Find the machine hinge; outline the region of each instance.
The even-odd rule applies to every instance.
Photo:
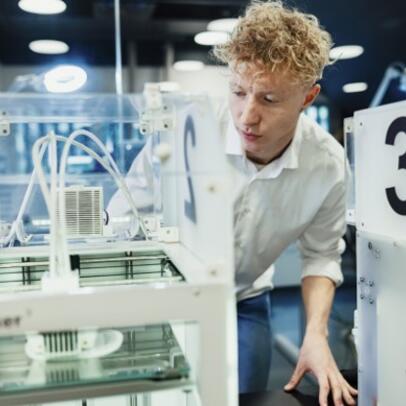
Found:
[[[140,132],[144,135],[150,135],[156,132],[163,131],[172,131],[175,127],[175,119],[176,117],[174,108],[163,103],[159,85],[155,83],[147,83],[144,88],[144,94],[146,109],[141,113],[140,122]]]
[[[6,136],[10,135],[11,131],[10,130],[10,123],[5,117],[7,113],[4,111],[3,110],[0,114],[1,114],[0,119],[0,136]]]

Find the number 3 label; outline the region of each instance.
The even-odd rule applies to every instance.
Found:
[[[388,145],[394,145],[397,136],[402,132],[406,133],[406,117],[399,117],[392,122],[387,131],[385,143]],[[406,215],[406,201],[399,198],[396,191],[396,187],[385,188],[387,198],[390,205],[395,212],[401,215]],[[399,157],[398,165],[398,169],[406,169],[406,152]]]

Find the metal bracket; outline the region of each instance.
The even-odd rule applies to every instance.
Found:
[[[159,131],[172,131],[175,127],[175,119],[176,117],[174,109],[164,104],[162,100],[162,95],[160,91],[159,84],[153,83],[146,83],[144,90],[144,95],[146,106],[146,110],[140,114],[140,132],[144,135],[150,135]]]
[[[353,133],[353,117],[349,117],[344,119],[344,129],[345,133]]]
[[[1,112],[0,127],[0,136],[6,136],[10,135],[11,131],[10,126],[10,122],[5,118],[6,114],[5,110]]]
[[[376,300],[375,285],[375,281],[373,280],[366,280],[365,277],[360,277],[358,282],[359,286],[359,291],[360,295],[359,296],[360,300],[367,300],[367,301],[370,305],[374,304]]]
[[[159,230],[159,235],[158,239],[160,242],[173,243],[179,242],[179,229],[176,227],[161,227]]]
[[[160,231],[160,221],[158,217],[159,216],[144,216],[142,219],[144,224],[145,230],[148,236],[152,239],[157,239]]]

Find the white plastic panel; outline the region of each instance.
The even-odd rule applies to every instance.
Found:
[[[365,235],[362,234],[357,237],[357,301],[358,323],[357,352],[358,350],[358,386],[359,392],[358,401],[360,406],[369,406],[373,405],[377,398],[377,376],[378,372],[377,365],[377,307],[376,303],[377,283],[376,279],[381,265],[377,244]]]
[[[174,217],[179,228],[180,242],[207,266],[207,270],[217,276],[223,275],[230,283],[233,279],[232,214],[231,186],[230,181],[231,169],[228,165],[220,132],[211,108],[207,100],[203,99],[195,103],[177,106],[177,132],[173,140],[167,140],[174,144],[175,153],[169,161],[161,165],[163,202],[176,202]],[[173,169],[178,176],[171,176]],[[164,221],[167,214],[164,207]]]
[[[383,239],[375,242],[380,252],[380,259],[378,269],[378,322],[377,327],[378,335],[377,339],[378,381],[378,405],[404,406],[405,402],[406,364],[406,324],[405,301],[406,274],[405,270],[406,258],[406,243],[396,243],[392,240]]]
[[[405,239],[406,221],[406,102],[400,102],[382,107],[355,112],[354,118],[355,157],[356,167],[355,175],[356,179],[357,227],[360,230],[401,239]]]
[[[353,122],[353,118],[346,118],[344,121],[344,140],[348,169],[346,172],[347,180],[346,209],[346,220],[348,224],[355,225],[355,160]]]
[[[404,311],[406,278],[405,266],[406,262],[406,244],[375,235],[361,233],[358,238],[358,281],[357,294],[359,325],[360,335],[358,352],[359,376],[359,406],[382,405],[403,406],[405,402],[404,390],[406,363],[406,315]]]

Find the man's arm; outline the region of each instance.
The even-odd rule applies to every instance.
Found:
[[[135,158],[125,178],[125,181],[135,205],[139,209],[147,208],[153,205],[153,176],[154,178],[152,163],[152,137],[149,137],[143,148]],[[131,212],[131,207],[121,189],[117,189],[107,205],[107,211],[110,216],[124,216]]]
[[[316,376],[320,386],[319,397],[320,405],[327,406],[327,398],[330,390],[334,399],[334,405],[338,406],[346,403],[350,405],[355,404],[351,395],[356,395],[357,391],[346,382],[340,373],[335,362],[328,344],[328,334],[327,325],[336,286],[340,285],[343,280],[341,269],[341,256],[344,246],[341,242],[341,238],[345,231],[345,200],[346,184],[341,169],[337,174],[337,182],[331,190],[311,223],[299,239],[299,246],[302,256],[302,289],[307,321],[305,336],[301,348],[297,365],[292,377],[285,389],[290,390],[296,387],[305,373],[310,372]]]
[[[297,365],[295,370],[289,382],[285,387],[285,390],[291,390],[298,385],[303,376],[306,372],[310,372],[315,375],[319,383],[320,388],[319,397],[319,402],[321,406],[327,406],[327,397],[331,390],[334,401],[334,405],[338,406],[343,404],[343,400],[349,405],[356,405],[353,397],[358,392],[348,384],[339,371],[335,362],[328,344],[328,329],[327,325],[334,295],[335,289],[335,284],[327,277],[309,276],[302,279],[302,290],[303,298],[306,314],[306,330]]]

